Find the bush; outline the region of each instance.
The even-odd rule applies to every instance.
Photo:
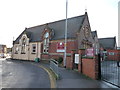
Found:
[[[58,63],[61,64],[63,62],[63,58],[61,57],[58,58]]]

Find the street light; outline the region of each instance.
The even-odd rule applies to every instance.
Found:
[[[65,48],[64,57],[64,67],[66,67],[66,55],[67,43],[67,14],[68,4],[68,0],[66,0],[66,15],[65,28],[65,42],[64,46],[65,44],[64,50]]]

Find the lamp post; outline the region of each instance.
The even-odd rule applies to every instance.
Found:
[[[67,17],[68,5],[68,0],[66,0],[66,14],[65,27],[65,39],[64,50],[65,48],[64,57],[64,67],[66,67],[66,55],[67,43]]]

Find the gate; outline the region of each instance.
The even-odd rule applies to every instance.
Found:
[[[106,52],[103,52],[103,56],[102,54],[100,59],[101,61],[101,80],[103,80],[116,86],[120,87],[120,60],[119,59],[117,60],[114,59],[114,60],[111,58],[112,59],[108,58],[108,57],[110,53]],[[114,53],[114,56],[118,56],[115,54],[120,54],[120,53]]]

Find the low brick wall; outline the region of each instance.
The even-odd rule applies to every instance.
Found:
[[[66,68],[68,69],[72,69],[73,67],[73,63],[71,59],[71,56],[67,56],[66,59]]]
[[[49,55],[50,60],[51,58],[57,60],[61,57],[64,58],[63,55]]]
[[[94,56],[94,58],[93,59],[87,58],[86,57],[82,58],[82,57],[85,53],[85,50],[81,49],[83,50],[79,50],[78,52],[80,56],[79,56],[78,71],[79,72],[93,79],[99,79],[98,76],[99,72],[98,67],[99,69],[98,62],[98,56]],[[74,61],[75,57],[74,59],[76,51],[71,51],[71,56],[67,57],[66,64],[66,68],[70,69],[74,69]]]
[[[86,58],[82,59],[82,73],[89,77],[93,79],[97,79],[97,70],[98,72],[97,67],[98,69],[96,62],[96,60],[94,59],[89,59]]]
[[[45,58],[45,60],[49,59],[49,55],[47,54],[42,54],[41,57],[44,61]]]
[[[108,60],[120,60],[120,50],[107,50],[108,54],[107,53],[108,57]],[[110,53],[114,53],[114,55],[110,55]]]

